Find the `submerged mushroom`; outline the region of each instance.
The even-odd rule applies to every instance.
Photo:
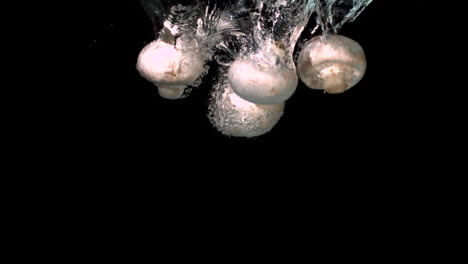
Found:
[[[186,87],[190,84],[197,80],[204,70],[204,60],[202,55],[195,49],[196,45],[195,41],[187,41],[179,40],[172,43],[168,43],[160,39],[150,43],[142,49],[139,55],[137,63],[137,69],[144,78],[158,86],[159,95],[167,99],[177,99],[181,97]]]
[[[254,137],[262,135],[270,131],[277,123],[283,114],[285,103],[273,105],[260,105],[252,103],[241,98],[232,90],[228,80],[225,79],[216,85],[212,100],[210,104],[210,121],[219,131],[228,136],[243,137]]]
[[[342,93],[357,84],[362,78],[365,72],[367,63],[363,49],[358,43],[351,39],[344,36],[329,34],[323,39],[319,36],[308,41],[300,53],[298,60],[298,73],[300,78],[309,88],[316,89],[322,89],[326,92],[331,94]]]
[[[286,52],[282,46],[268,41],[265,46],[254,54],[237,58],[231,65],[228,73],[228,77],[233,90],[240,97],[252,103],[266,105],[283,103],[294,93],[298,83],[298,79],[294,65],[288,68],[284,62],[287,58]]]

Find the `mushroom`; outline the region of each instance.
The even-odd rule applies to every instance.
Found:
[[[244,57],[238,57],[231,65],[228,74],[229,81],[234,92],[243,99],[256,104],[270,105],[271,104],[279,104],[285,101],[294,93],[298,83],[298,79],[294,64],[289,67],[284,62],[287,58],[286,52],[283,45],[269,41],[266,45],[255,53]]]
[[[329,34],[323,40],[320,36],[310,39],[301,51],[297,62],[298,73],[300,78],[309,88],[316,89],[323,89],[325,92],[333,94],[342,93],[357,84],[362,78],[365,72],[367,63],[363,49],[358,43],[351,39],[340,35]]]
[[[226,79],[215,85],[213,98],[210,104],[210,121],[219,131],[228,136],[243,137],[254,137],[262,135],[270,131],[277,123],[283,114],[285,102],[274,105],[258,105],[245,100],[240,97],[232,90],[228,80]]]
[[[195,41],[184,41],[180,38],[172,43],[168,43],[160,39],[154,41],[145,46],[139,54],[137,62],[137,69],[144,78],[158,86],[158,92],[163,98],[170,99],[177,99],[181,97],[186,87],[190,84],[197,80],[204,70],[204,61],[203,57],[196,49],[196,45]]]

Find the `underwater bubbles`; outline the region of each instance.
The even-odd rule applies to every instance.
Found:
[[[241,98],[233,91],[225,73],[221,72],[218,82],[214,86],[212,93],[212,98],[210,102],[208,115],[213,126],[222,133],[229,136],[242,137],[254,137],[262,135],[270,131],[277,123],[280,119],[284,110],[285,102],[274,105],[260,105],[252,103]]]

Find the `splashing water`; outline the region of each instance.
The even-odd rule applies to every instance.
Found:
[[[322,30],[322,34],[325,35],[331,31],[337,35],[338,32],[345,23],[352,22],[358,17],[361,13],[373,0],[316,0],[316,18],[317,26],[320,26]],[[316,27],[314,31],[318,28]]]
[[[207,59],[212,59],[214,47],[226,53],[215,58],[221,65],[227,65],[237,56],[243,57],[256,51],[260,50],[266,54],[258,59],[267,64],[276,63],[280,60],[289,68],[293,68],[293,61],[292,56],[296,44],[310,17],[314,14],[317,25],[314,29],[312,34],[320,27],[324,36],[331,31],[336,34],[345,23],[354,21],[373,0],[240,0],[231,6],[227,1],[217,1],[221,3],[208,4],[201,0],[140,0],[144,9],[153,22],[156,34],[170,42],[176,41],[182,36],[186,39],[196,39],[196,49],[207,55]],[[276,58],[277,48],[284,49],[287,56],[283,58]]]
[[[196,39],[197,43],[197,48],[207,52],[222,39],[225,35],[232,34],[238,30],[237,23],[228,14],[229,5],[225,4],[220,6],[217,4],[211,5],[198,0],[141,0],[142,5],[150,18],[152,19],[156,33],[166,41],[170,42],[175,42],[181,37],[188,39]]]
[[[238,49],[235,50],[229,49],[230,54],[239,54],[242,58],[256,52],[264,53],[265,56],[259,56],[259,62],[269,64],[277,64],[279,60],[289,68],[294,68],[292,58],[295,45],[298,39],[314,10],[315,4],[315,0],[253,0],[240,0],[235,7],[233,13],[238,22],[241,29],[244,34],[236,39]],[[275,57],[280,49],[280,58]],[[230,49],[225,44],[222,48]],[[271,59],[272,56],[277,58]]]

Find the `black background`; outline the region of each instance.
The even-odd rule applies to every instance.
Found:
[[[251,139],[224,136],[213,127],[207,117],[209,94],[216,72],[216,63],[210,62],[210,73],[203,78],[203,83],[192,91],[188,98],[174,101],[160,98],[156,87],[141,77],[135,69],[136,59],[141,49],[154,38],[153,25],[138,1],[119,2],[103,1],[91,5],[89,15],[85,18],[86,42],[86,94],[98,109],[87,132],[93,137],[117,146],[128,145],[145,146],[152,152],[163,146],[175,146],[188,148],[194,144],[202,147],[229,150],[239,146],[247,147],[246,152],[264,149],[270,150],[280,146],[303,151],[312,158],[320,156],[331,159],[349,157],[358,149],[370,154],[390,147],[398,136],[409,137],[407,126],[415,120],[402,117],[401,109],[406,102],[401,80],[392,77],[395,73],[395,64],[405,67],[398,62],[399,58],[387,51],[398,44],[391,32],[397,30],[388,25],[395,14],[390,14],[388,1],[376,1],[370,4],[353,23],[345,24],[339,33],[357,41],[365,50],[368,63],[366,75],[356,86],[343,94],[333,95],[309,89],[300,81],[295,94],[287,101],[284,115],[272,131],[262,136]],[[332,157],[335,150],[339,153],[338,157]],[[300,40],[307,37],[305,32]],[[313,23],[305,31],[310,31]],[[319,153],[325,150],[328,154]]]

